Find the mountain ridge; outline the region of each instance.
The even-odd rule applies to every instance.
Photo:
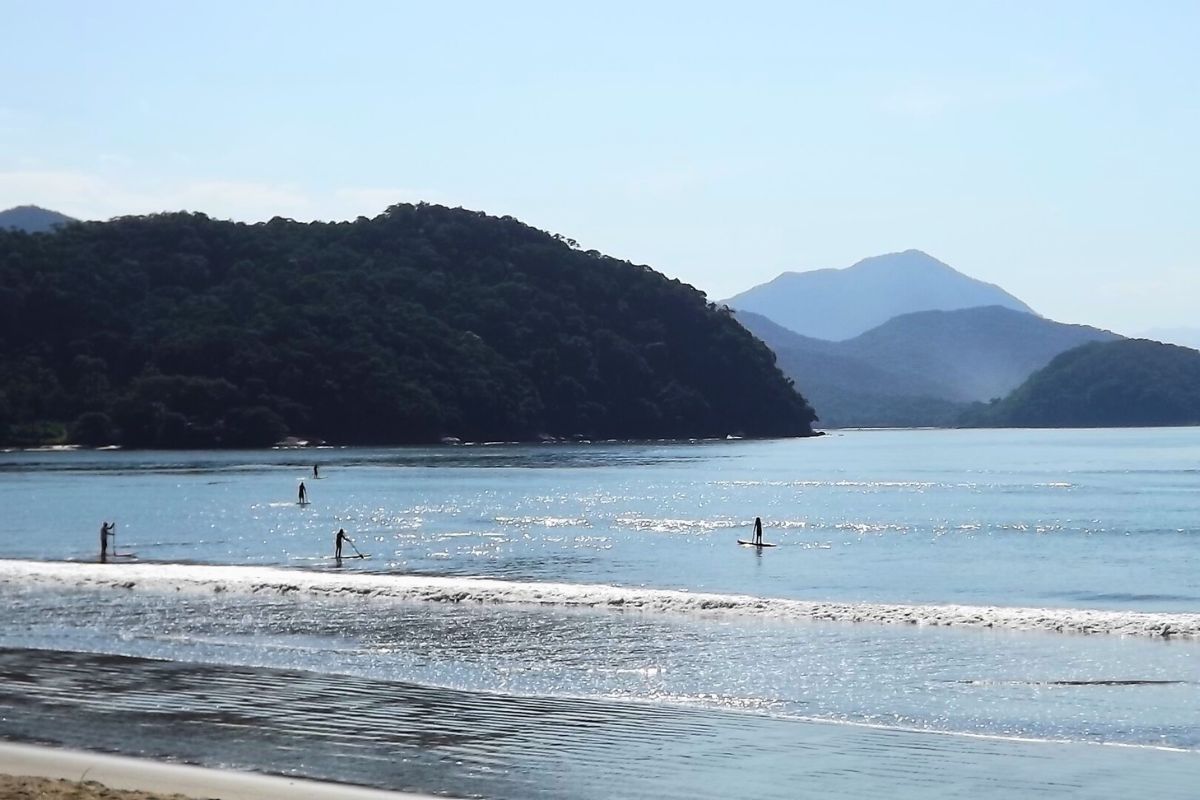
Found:
[[[775,351],[777,363],[809,399],[826,427],[952,426],[971,403],[1005,396],[1058,354],[1085,342],[1117,340],[1119,335],[1087,326],[1069,325],[999,306],[947,311],[923,311],[898,316],[850,340],[831,342],[802,336],[752,312],[736,311],[734,317]]]

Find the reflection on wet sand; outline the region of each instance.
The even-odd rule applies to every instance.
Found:
[[[754,715],[603,701],[472,693],[361,678],[296,671],[195,664],[54,651],[0,650],[0,709],[7,738],[122,753],[408,790],[499,798],[637,798],[791,798],[801,791],[816,796],[882,796],[912,798],[969,793],[970,797],[1189,797],[1200,773],[1200,753],[936,734],[852,725],[819,724]]]

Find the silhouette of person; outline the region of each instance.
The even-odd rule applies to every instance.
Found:
[[[313,477],[315,478],[319,478],[319,465],[314,464],[313,469]]]
[[[104,521],[100,530],[100,547],[101,545],[100,558],[104,563],[107,559],[108,538],[112,537],[115,541],[115,523],[110,524],[106,521]]]
[[[305,485],[303,481],[301,481],[299,486],[298,495],[298,502],[301,504],[307,503],[307,490]]]
[[[756,545],[763,545],[763,530],[761,518],[756,516],[754,523],[754,532],[753,543]]]
[[[353,544],[349,537],[345,533],[344,529],[339,529],[335,539],[335,558],[340,561],[342,557],[342,545],[343,541],[349,541]]]

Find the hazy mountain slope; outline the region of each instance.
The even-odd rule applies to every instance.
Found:
[[[913,376],[896,374],[850,357],[827,353],[816,353],[794,348],[777,351],[777,363],[781,370],[795,381],[798,388],[816,411],[822,427],[911,427],[952,425],[967,405],[935,396],[936,387],[921,384]]]
[[[848,339],[870,330],[899,315],[923,310],[949,310],[981,306],[998,305],[1034,314],[1027,305],[998,287],[966,276],[918,249],[864,259],[848,268],[784,273],[772,281],[738,294],[723,302],[735,309],[756,312],[793,331],[807,336],[835,341]]]
[[[780,325],[763,315],[743,310],[736,310],[734,314],[739,323],[769,346],[775,353],[787,349],[797,349],[806,352],[835,354],[840,351],[841,343],[802,335]]]
[[[934,396],[961,402],[988,400],[1006,395],[1059,353],[1091,341],[1110,341],[1121,337],[1111,332],[1080,325],[1070,325],[998,306],[950,311],[929,311],[903,315],[842,344],[842,353],[936,384],[940,389]]]
[[[775,352],[779,368],[793,380],[816,411],[823,427],[899,427],[951,425],[967,406],[938,397],[942,387],[913,373],[892,371],[887,364],[873,363],[845,352],[845,343],[825,341],[799,335],[775,324],[763,316],[744,311],[736,313],[736,318]]]
[[[978,407],[964,417],[964,421],[971,424],[989,426],[1053,427],[1113,427],[1191,425],[1200,424],[1200,351],[1146,340],[1120,340],[1087,344],[1059,355],[1002,401]]]
[[[889,363],[854,352],[847,342],[834,342],[803,336],[777,325],[765,317],[749,312],[740,311],[735,313],[736,319],[775,352],[780,366],[794,381],[802,376],[806,383],[820,382],[850,390],[881,389],[890,394],[937,395],[944,390],[938,382],[924,378],[915,371],[895,368]]]
[[[0,212],[0,229],[19,230],[31,233],[52,231],[60,226],[77,220],[58,212],[30,205],[14,207]]]
[[[825,426],[947,425],[972,401],[984,401],[1006,395],[1056,355],[1084,343],[1116,339],[1118,335],[1086,326],[1068,325],[1010,309],[995,306],[949,311],[927,311],[900,316],[852,340],[831,342],[800,336],[752,312],[736,312],[737,319],[776,353],[778,364],[809,400]]]

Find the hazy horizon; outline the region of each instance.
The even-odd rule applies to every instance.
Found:
[[[0,208],[32,203],[87,220],[182,209],[250,222],[280,216],[304,220],[374,216],[392,203],[426,201],[511,216],[617,257],[648,265],[722,299],[790,271],[843,267],[877,254],[919,248],[972,277],[1000,286],[1052,319],[1128,333],[1191,326],[1200,285],[1200,233],[1192,221],[1200,159],[1194,151],[1200,120],[1190,84],[1200,65],[1192,40],[1200,9],[1186,2],[1136,9],[1066,3],[1028,9],[1000,4],[830,7],[756,4],[738,10],[694,4],[648,8],[618,2],[601,11],[544,4],[446,9],[363,2],[333,11],[317,3],[212,3],[200,8],[131,3],[99,8],[52,1],[34,6],[1,0],[12,43],[0,55],[7,79],[0,91]]]

